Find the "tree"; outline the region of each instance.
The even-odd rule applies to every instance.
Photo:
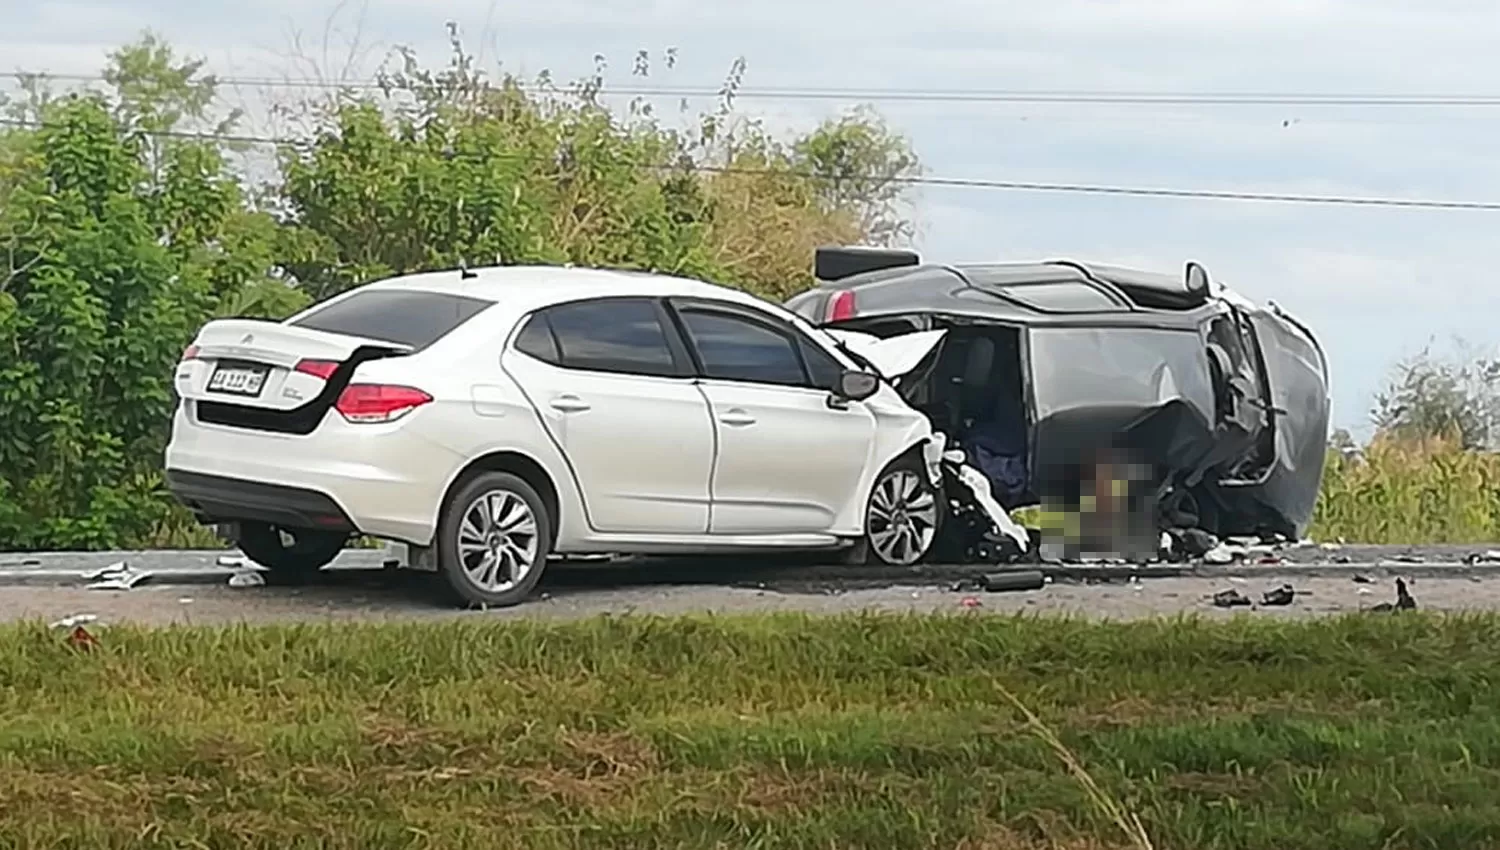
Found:
[[[1391,437],[1402,438],[1448,437],[1457,439],[1465,449],[1493,449],[1498,436],[1496,425],[1500,420],[1500,360],[1476,355],[1461,343],[1458,357],[1440,359],[1429,348],[1397,364],[1385,388],[1377,396],[1371,414],[1378,431]]]
[[[880,116],[868,108],[858,108],[838,118],[826,121],[792,145],[799,170],[813,174],[822,205],[830,211],[844,211],[852,214],[865,242],[887,246],[908,242],[914,234],[914,224],[905,214],[904,203],[913,179],[921,175],[920,163],[907,139],[891,131]]]
[[[603,57],[595,75],[559,89],[546,74],[529,83],[507,75],[491,81],[476,65],[450,25],[451,60],[440,70],[425,69],[410,51],[401,51],[398,69],[381,75],[379,96],[344,93],[299,118],[318,129],[309,143],[287,149],[283,159],[285,212],[300,250],[284,263],[290,274],[316,299],[378,276],[459,265],[558,263],[653,270],[713,280],[779,299],[808,286],[813,249],[829,242],[891,242],[912,231],[898,208],[917,161],[908,144],[869,113],[858,112],[821,126],[803,138],[782,142],[731,108],[745,65],[735,63],[716,110],[701,117],[692,131],[669,127],[638,101],[622,116],[602,107]],[[650,74],[648,56],[638,54],[632,73]]]
[[[164,134],[204,114],[207,94],[193,62],[181,62],[149,37],[114,54],[107,76],[112,90],[32,100],[26,126],[4,133],[0,169],[0,237],[5,243],[6,268],[0,277],[0,482],[0,543],[7,547],[98,548],[138,540],[170,514],[159,480],[160,457],[173,404],[170,382],[174,364],[200,324],[242,296],[244,285],[266,281],[274,223],[251,210],[217,146]]]

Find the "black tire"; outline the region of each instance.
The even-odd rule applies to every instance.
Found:
[[[248,522],[240,524],[236,545],[252,561],[266,569],[268,582],[282,584],[301,584],[316,576],[321,569],[333,561],[344,548],[351,536],[346,533],[313,529],[283,528],[266,523]],[[289,546],[282,533],[292,538]]]
[[[930,481],[920,457],[905,455],[889,464],[876,478],[867,499],[865,513],[865,534],[856,543],[842,551],[840,561],[847,565],[915,566],[931,555],[939,540],[946,508],[940,490]],[[889,483],[900,493],[911,492],[903,507],[930,505],[930,525],[922,520],[929,512],[924,508],[906,517],[916,522],[913,528],[920,538],[914,558],[910,549],[892,551],[889,546],[882,544],[882,533],[889,524],[884,521],[878,503],[892,491],[883,490]],[[916,488],[908,491],[904,482],[913,482]]]
[[[463,481],[448,499],[439,522],[437,545],[439,570],[449,602],[464,607],[509,607],[525,601],[541,579],[550,553],[555,522],[535,488],[519,476],[503,472],[481,472]],[[472,511],[479,520],[486,514],[479,507],[480,500],[488,500],[489,507],[501,506],[502,520],[509,518],[518,501],[529,515],[530,527],[524,519],[514,522],[516,528],[534,527],[530,535],[514,531],[507,533],[496,527],[481,527],[472,521],[468,524],[485,533],[484,542],[465,531],[465,519]],[[489,557],[501,557],[495,572],[484,572],[485,554],[471,547],[487,541]],[[530,563],[518,581],[512,578],[527,550],[532,552]],[[478,578],[471,573],[471,568],[482,570]],[[481,581],[488,574],[491,582]],[[508,574],[498,571],[510,567]]]

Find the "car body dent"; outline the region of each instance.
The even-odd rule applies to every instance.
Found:
[[[935,476],[930,447],[935,441],[935,432],[929,419],[906,403],[895,388],[883,382],[876,394],[862,402],[876,420],[870,460],[855,492],[851,494],[832,531],[843,536],[859,537],[863,532],[870,494],[881,472],[898,458],[920,447],[925,468],[935,485],[940,481],[940,473]]]
[[[947,333],[946,329],[914,332],[883,338],[855,331],[829,329],[828,334],[867,360],[878,369],[882,377],[893,381],[911,372],[941,341]]]

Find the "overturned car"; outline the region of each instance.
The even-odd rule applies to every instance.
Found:
[[[1070,261],[961,265],[928,264],[909,251],[825,247],[816,254],[817,286],[786,301],[785,307],[840,339],[851,351],[902,335],[942,331],[941,341],[897,381],[901,394],[949,443],[949,477],[982,473],[983,482],[959,481],[961,494],[985,490],[1004,511],[1040,504],[1046,516],[1084,517],[1081,523],[1063,527],[1074,551],[1137,555],[1155,552],[1160,528],[1197,528],[1219,535],[1302,535],[1307,529],[1320,487],[1329,418],[1326,359],[1312,332],[1274,304],[1259,307],[1210,277],[1202,266],[1189,262],[1182,277]],[[1013,528],[986,528],[985,518],[1000,513],[960,498],[953,503],[959,519],[972,513],[969,533],[948,534],[948,557],[991,559],[983,544],[1015,536]]]

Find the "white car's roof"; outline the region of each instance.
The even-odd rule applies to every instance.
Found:
[[[523,312],[558,303],[613,295],[659,297],[677,296],[710,298],[748,304],[781,312],[768,302],[738,290],[701,281],[649,272],[554,266],[504,266],[469,269],[466,276],[458,270],[420,273],[391,278],[369,284],[365,289],[405,289],[470,295],[498,302]]]

